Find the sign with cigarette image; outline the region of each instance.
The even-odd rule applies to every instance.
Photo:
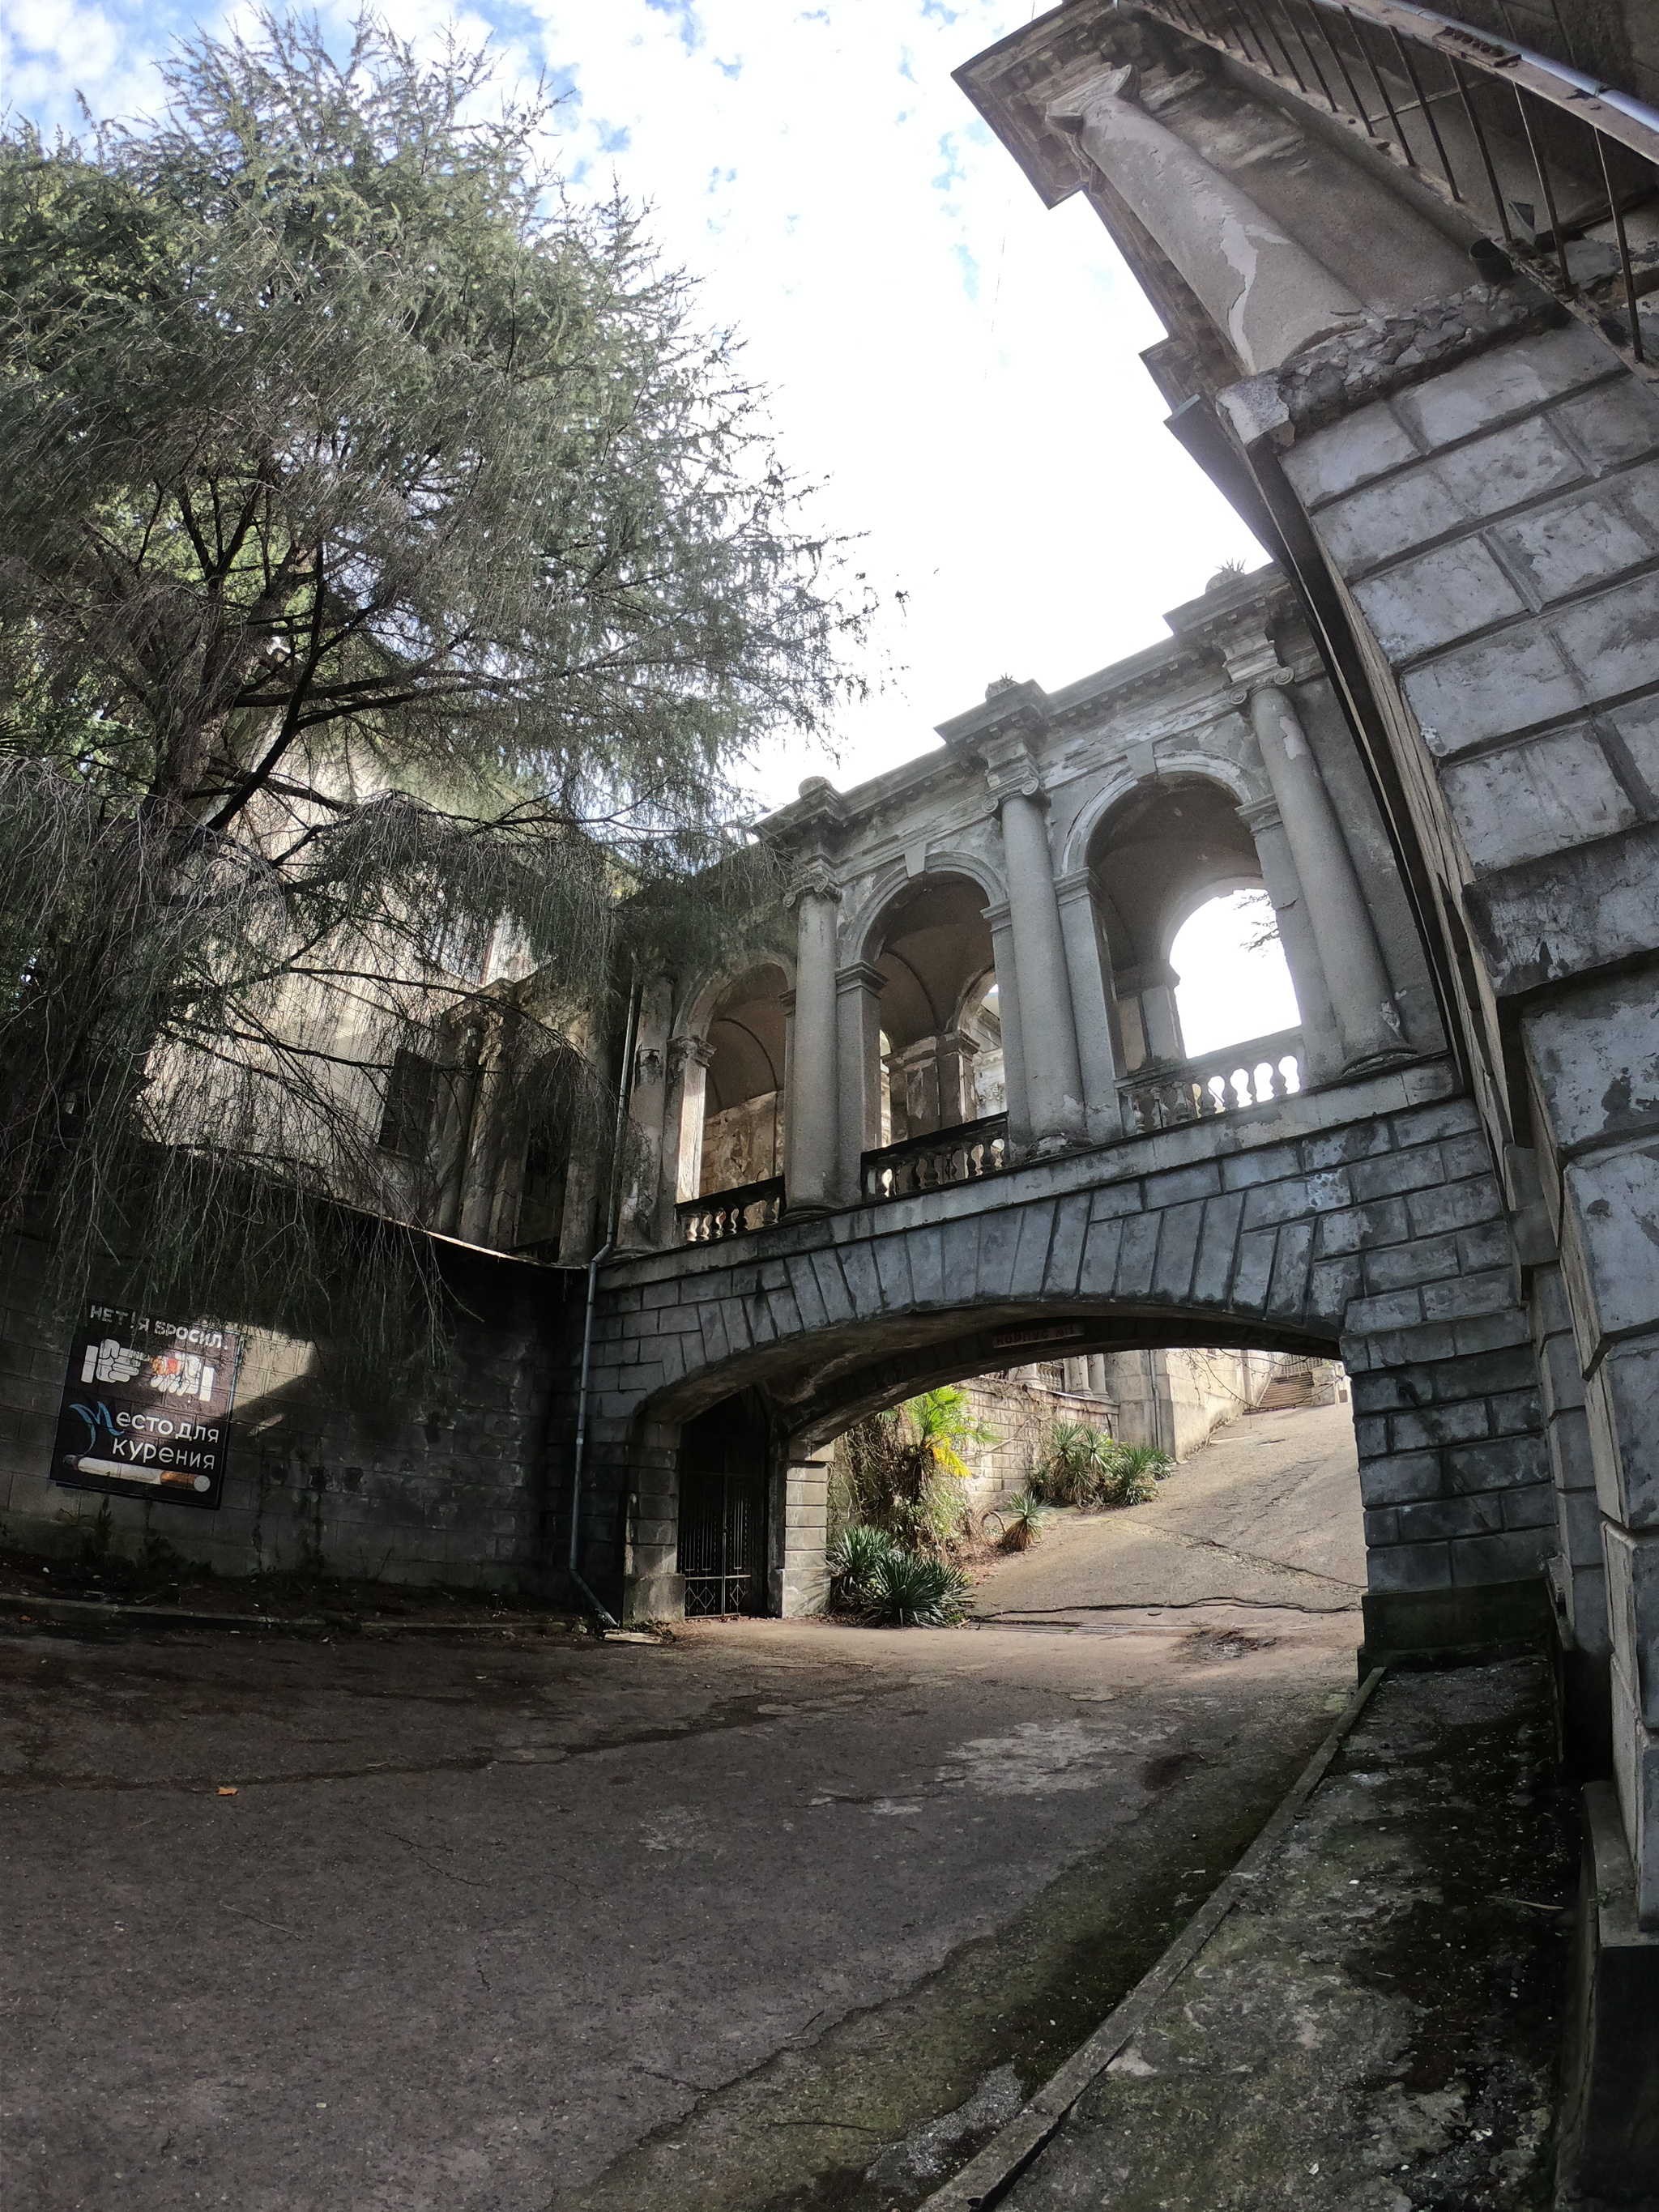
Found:
[[[94,1303],[71,1344],[53,1452],[52,1479],[59,1485],[212,1510],[220,1505],[239,1356],[237,1333],[218,1324],[174,1321]]]

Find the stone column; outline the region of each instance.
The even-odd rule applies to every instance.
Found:
[[[629,1109],[629,1118],[641,1143],[641,1156],[630,1174],[619,1224],[619,1241],[624,1248],[644,1249],[657,1242],[664,1169],[664,1148],[668,1100],[668,1042],[673,993],[668,977],[660,975],[646,987],[642,994]]]
[[[1187,1057],[1174,993],[1177,977],[1170,963],[1159,961],[1119,971],[1119,991],[1129,993],[1144,1058],[1135,1065],[1178,1061]]]
[[[1183,276],[1250,374],[1273,368],[1323,338],[1364,321],[1364,306],[1337,277],[1302,246],[1286,236],[1256,203],[1206,160],[1136,104],[1137,72],[1127,67],[1090,79],[1048,109],[1048,122],[1079,142],[1083,152]]]
[[[838,1126],[840,1150],[838,1190],[842,1203],[855,1203],[862,1194],[861,1156],[881,1145],[881,1089],[884,1076],[880,1049],[880,994],[885,980],[877,967],[863,962],[841,970],[836,976],[836,1019],[839,1082]]]
[[[1308,909],[1276,800],[1267,799],[1248,804],[1238,810],[1255,842],[1266,891],[1273,906],[1297,999],[1304,1036],[1307,1074],[1311,1081],[1330,1080],[1342,1071],[1343,1054],[1332,1003]]]
[[[1005,1100],[1010,1146],[1017,1153],[1030,1150],[1032,1141],[1018,975],[1016,970],[1010,907],[1005,903],[983,910],[991,933],[999,1000],[999,1016],[1004,1060]]]
[[[975,1041],[964,1033],[955,1030],[942,1032],[935,1041],[938,1093],[941,1127],[956,1126],[976,1118],[977,1113],[973,1072],[979,1048]]]
[[[1000,814],[1008,882],[1015,966],[1018,976],[1028,1108],[1034,1141],[1039,1152],[1059,1150],[1085,1135],[1083,1086],[1065,949],[1042,797],[1034,774],[1002,793]]]
[[[1056,889],[1084,1094],[1085,1132],[1094,1142],[1108,1141],[1121,1132],[1109,1009],[1109,981],[1090,872],[1085,868],[1060,879]]]
[[[797,912],[798,945],[793,1036],[786,1111],[787,1204],[795,1212],[823,1212],[836,1203],[837,1158],[836,942],[839,891],[822,860],[805,869],[786,897]]]
[[[700,1196],[701,1168],[706,1107],[707,1075],[714,1050],[705,1040],[691,1035],[673,1039],[669,1049],[668,1093],[665,1106],[665,1204],[669,1206]]]
[[[1402,1053],[1406,1044],[1391,984],[1340,824],[1293,703],[1285,690],[1289,671],[1261,669],[1259,646],[1241,672],[1238,655],[1229,658],[1229,672],[1249,684],[1249,711],[1303,891],[1335,1018],[1345,1069]]]

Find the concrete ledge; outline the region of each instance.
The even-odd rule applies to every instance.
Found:
[[[1644,1931],[1636,1922],[1634,1873],[1613,1785],[1596,1781],[1583,1790],[1585,1838],[1578,1904],[1572,2001],[1564,2060],[1556,2203],[1565,2212],[1659,2212],[1659,1931]]]
[[[1546,1581],[1542,1574],[1517,1579],[1426,1589],[1367,1592],[1361,1600],[1365,1638],[1358,1655],[1360,1680],[1380,1665],[1450,1665],[1553,1648],[1556,1624]]]
[[[923,2212],[988,2212],[1002,2200],[1054,2137],[1079,2100],[1146,2022],[1182,1972],[1192,1963],[1237,1904],[1254,1895],[1254,1885],[1283,1847],[1306,1803],[1327,1772],[1384,1676],[1380,1668],[1364,1680],[1334,1723],[1332,1730],[1261,1833],[1148,1973],[1073,2055],[959,2173],[924,2200]]]

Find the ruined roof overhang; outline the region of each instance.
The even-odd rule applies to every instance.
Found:
[[[1075,85],[1098,75],[1108,62],[1114,34],[1126,27],[1126,18],[1112,0],[1070,0],[964,63],[952,73],[954,80],[1016,161],[1046,204],[1052,209],[1081,189],[1085,177],[1071,143],[1046,122],[1048,106]]]

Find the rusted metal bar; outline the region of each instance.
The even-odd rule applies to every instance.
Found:
[[[1332,113],[1336,114],[1340,112],[1332,94],[1322,68],[1298,17],[1292,13],[1290,0],[1282,0],[1287,17],[1296,28],[1300,44],[1317,81],[1322,93]]]
[[[1315,4],[1312,9],[1314,19],[1326,44],[1335,58],[1355,108],[1370,137],[1375,137],[1376,132],[1366,106],[1361,98],[1348,66],[1346,58],[1326,26],[1323,11]]]
[[[1602,134],[1592,130],[1616,236],[1630,326],[1632,356],[1640,363],[1646,359],[1640,325],[1638,299],[1622,207],[1613,187],[1607,152],[1607,143]]]
[[[1514,243],[1514,234],[1494,163],[1461,61],[1453,58],[1451,65],[1469,125],[1482,161],[1504,238],[1506,243]]]
[[[1415,169],[1418,165],[1385,81],[1360,27],[1360,23],[1350,5],[1344,11],[1354,29],[1357,42],[1368,64],[1404,157],[1408,166]]]
[[[1224,15],[1237,26],[1236,33],[1240,58],[1251,66],[1245,33],[1247,26],[1254,37],[1263,63],[1271,75],[1277,78],[1281,73],[1273,60],[1260,33],[1244,14],[1241,0],[1222,0]]]
[[[1395,29],[1393,34],[1395,43],[1430,132],[1452,198],[1461,202],[1462,198],[1445,149],[1442,137],[1409,46]]]
[[[1553,190],[1541,147],[1533,128],[1522,88],[1518,84],[1513,87],[1519,114],[1549,222],[1550,234],[1554,244],[1564,287],[1570,292],[1573,288],[1565,242],[1562,236],[1555,204]]]
[[[1267,0],[1262,0],[1261,15],[1271,28],[1298,90],[1306,95],[1308,88],[1282,32],[1273,17]]]

